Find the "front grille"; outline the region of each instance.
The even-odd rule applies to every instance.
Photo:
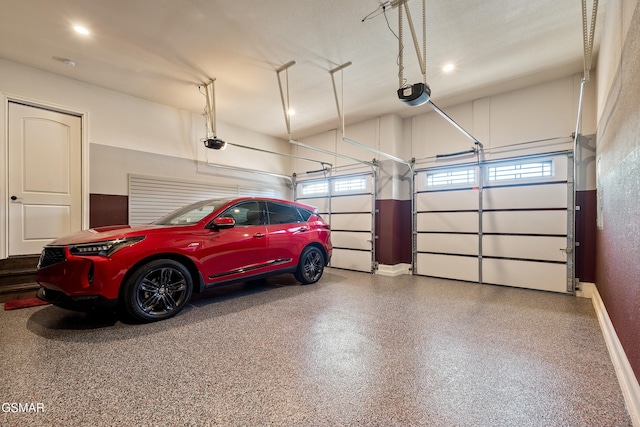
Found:
[[[48,246],[43,249],[40,258],[38,268],[43,268],[65,261],[65,248],[62,246]]]

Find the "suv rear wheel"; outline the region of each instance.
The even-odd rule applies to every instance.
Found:
[[[303,284],[311,284],[317,282],[321,277],[323,273],[325,262],[324,256],[321,250],[313,246],[309,246],[304,249],[300,258],[297,270],[294,275],[297,280]]]

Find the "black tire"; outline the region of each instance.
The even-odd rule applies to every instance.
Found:
[[[179,313],[189,300],[193,290],[193,281],[191,275],[184,265],[176,261],[168,259],[159,259],[140,266],[128,279],[124,285],[122,297],[123,307],[127,314],[137,321],[150,322],[169,318]]]
[[[305,285],[317,282],[322,276],[325,264],[325,259],[321,250],[313,246],[308,246],[303,251],[299,261],[297,269],[294,275],[298,281]]]

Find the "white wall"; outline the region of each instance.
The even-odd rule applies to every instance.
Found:
[[[128,195],[129,189],[129,174],[152,177],[169,178],[178,181],[183,181],[216,185],[217,186],[236,187],[256,189],[266,188],[274,190],[274,197],[285,198],[292,198],[291,182],[281,178],[229,170],[189,159],[185,159],[97,144],[91,144],[90,160],[91,168],[90,172],[91,192],[95,194]],[[210,159],[218,164],[217,159]]]
[[[221,175],[219,171],[202,166],[210,162],[289,175],[293,172],[290,158],[233,147],[223,151],[207,150],[200,140],[206,135],[205,121],[201,114],[180,110],[21,65],[0,59],[0,91],[7,99],[18,99],[86,115],[84,135],[88,140],[88,150],[95,148],[105,155],[105,147],[111,147],[127,158],[111,158],[98,155],[88,156],[89,192],[108,194],[127,194],[124,183],[128,173],[145,174],[152,172],[164,177],[211,179],[208,175]],[[291,149],[284,141],[219,122],[218,127],[218,136],[227,141],[268,150],[287,152]],[[153,165],[159,158],[152,155],[175,159],[176,167],[158,167]],[[0,125],[4,135],[6,120]],[[235,176],[226,170],[223,175]]]
[[[230,146],[224,151],[207,150],[199,140],[205,135],[204,118],[199,114],[179,110],[0,59],[0,92],[7,96],[43,103],[86,114],[88,127],[86,134],[90,143],[205,163],[217,163],[284,174],[318,168],[312,163]],[[483,143],[487,152],[504,150],[508,145],[537,140],[570,136],[575,126],[579,87],[579,76],[568,77],[442,109]],[[472,146],[471,141],[433,111],[406,119],[392,114],[346,127],[346,136],[360,143],[407,160],[431,158],[437,154],[466,150]],[[287,153],[294,152],[301,156],[332,162],[336,167],[354,163],[349,160],[291,146],[287,142],[219,122],[218,135],[229,142]],[[338,130],[334,130],[300,140],[304,143],[364,160],[378,159],[384,161],[383,157],[342,141]],[[595,91],[593,85],[587,84],[581,134],[595,134]],[[122,195],[122,184],[117,184],[111,189],[106,175],[92,174],[90,191]],[[198,173],[195,165],[193,171],[179,170],[175,172],[183,179],[185,174]],[[162,174],[171,174],[172,170],[162,170]]]
[[[205,162],[236,166],[248,169],[287,175],[293,174],[293,162],[291,157],[275,155],[229,145],[224,151],[206,149],[200,141],[205,135],[204,119],[198,116],[195,121],[194,135],[196,135],[197,159]],[[286,141],[227,124],[223,122],[217,122],[217,129],[218,137],[230,143],[257,148],[261,150],[290,154],[293,147]],[[250,179],[256,179],[251,177],[246,176]]]
[[[39,104],[43,103],[66,110],[84,113],[87,117],[89,142],[184,158],[194,158],[195,143],[191,137],[192,127],[192,118],[190,113],[147,101],[120,93],[0,59],[0,90],[6,97],[16,97]]]
[[[347,126],[345,130],[345,137],[367,147],[384,152],[403,159],[410,158],[410,154],[402,140],[403,130],[403,122],[401,118],[393,113],[384,116]],[[385,160],[385,157],[344,141],[339,128],[299,140],[304,144],[338,153],[342,155],[364,161],[379,160]],[[337,167],[342,167],[358,163],[352,160],[333,156],[300,147],[297,154],[304,157],[310,157],[330,162]],[[296,159],[294,165],[297,171],[304,170],[306,162]]]
[[[457,105],[441,109],[484,145],[486,160],[529,154],[572,149],[572,135],[576,129],[581,73]],[[415,158],[417,167],[461,163],[474,161],[475,157],[471,155],[436,160],[436,155],[466,151],[474,146],[473,142],[437,113],[431,111],[404,119],[392,114],[346,127],[346,136],[360,143],[396,156],[404,160]],[[383,199],[405,199],[409,197],[407,182],[399,183],[404,171],[385,158],[341,141],[341,137],[337,130],[302,139],[303,143],[364,160],[370,160],[375,157],[382,162],[379,197]],[[596,85],[589,82],[585,87],[580,135],[593,135],[596,131]],[[589,161],[584,168],[589,168],[586,187],[594,188],[593,162]],[[334,159],[339,166],[350,162],[342,159]],[[306,154],[314,155],[312,151],[306,150]]]
[[[602,116],[604,107],[607,96],[611,90],[611,86],[614,81],[619,68],[622,55],[622,48],[631,24],[631,20],[639,0],[608,0],[606,6],[605,21],[603,27],[598,29],[602,34],[597,61],[597,66],[598,74],[596,78],[598,89],[597,94],[598,106],[597,111],[598,121]]]
[[[580,84],[580,77],[576,75],[563,78],[442,109],[454,120],[483,144],[487,160],[496,158],[554,150],[571,148],[570,140],[576,126]],[[405,136],[406,143],[411,144],[413,156],[420,162],[424,164],[466,162],[472,160],[470,156],[436,161],[434,157],[439,154],[446,154],[469,150],[474,143],[433,111],[412,118],[411,133]],[[595,134],[595,85],[586,85],[583,106],[581,134]]]

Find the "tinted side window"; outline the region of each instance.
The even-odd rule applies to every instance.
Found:
[[[268,202],[269,222],[271,224],[282,224],[297,223],[302,221],[302,218],[299,216],[297,208],[294,206],[287,205],[270,202]]]
[[[308,221],[313,212],[310,211],[306,209],[301,208],[297,208],[300,215],[303,221]]]
[[[262,211],[260,207],[260,202],[256,201],[249,201],[247,202],[243,202],[228,209],[219,216],[224,217],[233,217],[237,225],[262,225]]]

